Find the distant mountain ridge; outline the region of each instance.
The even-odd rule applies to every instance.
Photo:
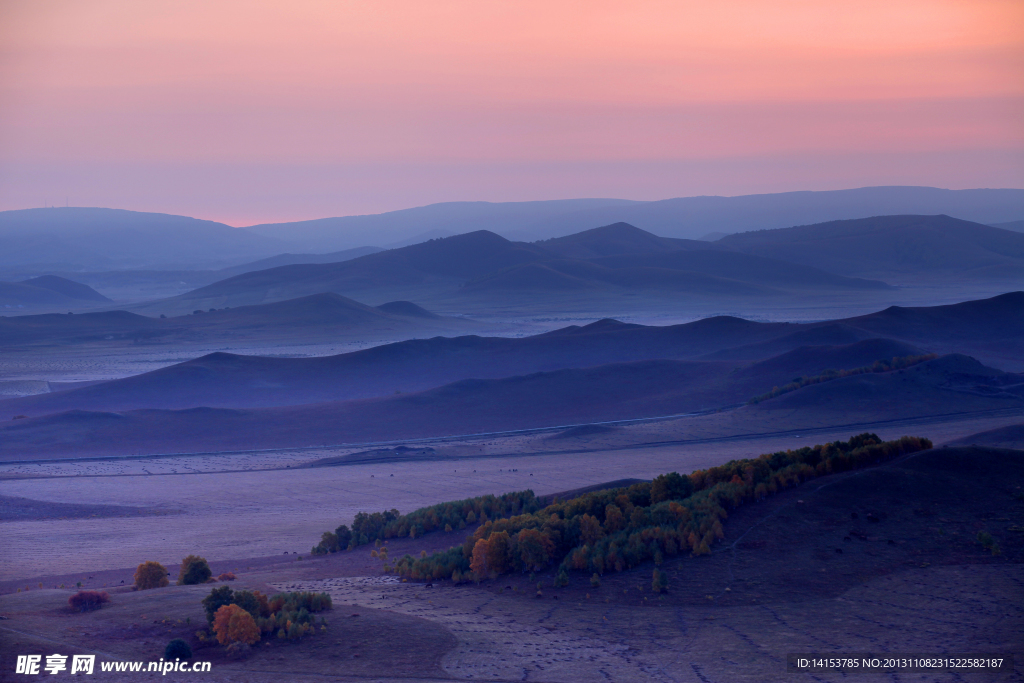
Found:
[[[124,268],[187,270],[224,267],[289,252],[328,253],[370,245],[380,246],[405,245],[420,236],[460,234],[486,229],[515,241],[547,240],[622,221],[669,239],[684,238],[695,240],[711,233],[730,233],[813,224],[833,220],[897,214],[943,214],[984,224],[1017,223],[1024,217],[1024,189],[949,190],[925,187],[868,187],[844,190],[727,196],[686,197],[652,201],[613,199],[581,199],[523,202],[449,202],[372,215],[339,217],[232,228],[222,223],[166,214],[99,208],[64,208],[30,209],[0,212],[0,269],[31,265],[40,271],[109,270]]]
[[[480,202],[451,202],[373,215],[330,218],[292,223],[253,225],[247,229],[262,235],[301,242],[308,249],[329,251],[366,244],[379,244],[430,231],[460,234],[486,228],[511,240],[530,241],[560,237],[601,225],[624,222],[665,237],[696,239],[713,232],[731,233],[811,224],[834,220],[898,214],[944,214],[985,224],[1020,220],[1024,215],[1024,189],[948,190],[928,187],[884,186],[831,191],[805,191],[750,195],[682,197],[655,201],[592,199],[494,203]]]
[[[215,267],[273,255],[286,250],[287,242],[215,222],[174,215],[99,208],[58,208],[0,211],[0,266],[45,265],[52,271],[64,267],[92,269],[149,268]]]
[[[896,215],[837,221],[779,229],[748,232],[726,236],[714,243],[722,247],[764,257],[783,258],[790,262],[817,266],[842,275],[868,277],[886,276],[889,280],[921,274],[938,274],[946,278],[1024,280],[1024,234],[946,216]]]
[[[836,275],[808,266],[727,250],[713,243],[662,238],[627,224],[619,223],[540,243],[511,242],[493,232],[482,230],[377,253],[334,264],[295,265],[242,274],[195,290],[166,301],[150,304],[152,311],[159,306],[186,307],[193,301],[199,307],[252,304],[328,291],[361,298],[379,296],[373,292],[382,290],[411,299],[421,296],[424,287],[452,295],[475,296],[621,291],[687,292],[698,295],[744,297],[782,294],[783,290],[832,289],[843,290],[888,289],[885,283]]]

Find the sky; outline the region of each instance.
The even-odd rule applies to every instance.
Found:
[[[299,0],[0,0],[0,211],[48,205],[103,206],[189,215],[238,225],[385,211],[443,201],[512,201],[582,197],[645,199],[894,185],[927,185],[951,188],[1024,187],[1024,3],[1019,0],[823,0],[701,1]]]

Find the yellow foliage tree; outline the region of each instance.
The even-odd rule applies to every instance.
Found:
[[[169,584],[167,569],[160,563],[152,561],[147,561],[138,566],[134,575],[134,581],[135,585],[138,590],[143,590],[168,586]]]
[[[479,578],[484,578],[487,574],[488,539],[479,539],[474,546],[472,556],[470,568],[473,573]]]
[[[251,645],[259,641],[261,632],[251,614],[237,605],[232,604],[220,607],[215,614],[213,629],[220,643],[225,645],[235,642],[241,642]]]
[[[607,534],[612,534],[624,528],[625,526],[625,519],[620,508],[614,504],[608,504],[606,508],[604,528]]]
[[[585,543],[589,545],[594,545],[604,534],[599,519],[588,514],[584,514],[581,518],[580,523],[581,535]]]

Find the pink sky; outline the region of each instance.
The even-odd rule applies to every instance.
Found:
[[[952,187],[1024,187],[1024,2],[982,0],[699,2],[328,1],[0,0],[0,210],[41,206],[46,202],[170,212],[242,224],[381,211],[446,200],[515,200],[607,196],[641,199],[896,184]]]

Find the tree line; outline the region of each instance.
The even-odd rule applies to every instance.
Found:
[[[748,400],[748,404],[756,404],[796,390],[806,386],[822,383],[850,376],[874,373],[888,372],[906,368],[936,358],[936,354],[925,354],[900,357],[893,357],[890,361],[880,360],[871,365],[847,370],[840,370],[828,369],[815,376],[805,376],[795,380],[781,387],[774,387],[771,391]]]
[[[631,486],[588,493],[542,506],[531,490],[498,496],[487,496],[431,506],[403,516],[396,511],[356,517],[347,548],[371,541],[368,529],[375,529],[376,539],[418,535],[419,529],[458,528],[481,522],[463,544],[425,557],[403,556],[390,569],[406,579],[427,580],[479,581],[512,572],[533,572],[558,564],[556,585],[565,585],[571,572],[601,575],[626,570],[652,560],[658,566],[665,558],[685,553],[697,556],[709,554],[714,543],[724,537],[722,524],[730,509],[758,500],[816,477],[858,468],[933,447],[929,440],[911,436],[884,443],[876,434],[864,433],[850,439],[742,459],[682,476],[674,471]],[[342,549],[323,540],[313,551],[324,554]],[[323,537],[332,542],[331,531]]]

